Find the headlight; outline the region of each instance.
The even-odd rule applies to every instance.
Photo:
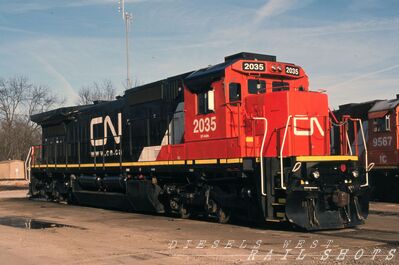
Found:
[[[359,176],[359,171],[358,170],[354,170],[353,172],[352,170],[352,174],[354,178],[360,177]]]
[[[320,172],[316,170],[312,172],[311,175],[314,179],[318,179],[320,176]]]

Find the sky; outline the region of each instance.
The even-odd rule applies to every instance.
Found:
[[[130,34],[132,77],[134,83],[143,84],[222,62],[225,56],[244,51],[276,55],[278,61],[294,63],[303,67],[308,74],[312,90],[325,89],[329,95],[330,105],[334,108],[341,104],[376,99],[394,98],[399,91],[399,0],[333,0],[329,1],[305,0],[217,0],[126,0],[126,9],[133,14],[133,22]],[[126,77],[124,30],[123,22],[116,0],[0,0],[0,77],[6,78],[17,75],[25,75],[34,83],[46,85],[66,100],[67,106],[76,103],[78,89],[95,81],[110,79],[122,94]]]

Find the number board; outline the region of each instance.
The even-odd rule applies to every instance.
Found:
[[[263,72],[264,72],[266,68],[265,63],[259,62],[243,62],[242,66],[242,70],[245,71]]]
[[[290,66],[286,66],[285,69],[285,73],[290,75],[299,76],[300,70],[299,72],[299,68]]]

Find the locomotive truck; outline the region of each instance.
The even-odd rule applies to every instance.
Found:
[[[330,137],[331,125],[327,94],[320,92],[310,91],[308,77],[299,65],[277,61],[275,56],[250,53],[239,53],[226,57],[222,63],[129,89],[121,96],[112,101],[97,101],[90,105],[65,107],[31,116],[31,120],[42,127],[42,144],[31,148],[31,170],[30,193],[32,197],[40,197],[52,200],[106,208],[124,209],[137,212],[174,214],[186,218],[196,215],[206,216],[224,223],[234,218],[264,222],[287,222],[307,230],[333,229],[356,226],[363,223],[368,214],[368,163],[359,163],[359,155],[332,154],[330,150]]]

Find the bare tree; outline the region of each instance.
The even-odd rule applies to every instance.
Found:
[[[33,86],[27,94],[25,100],[27,104],[26,105],[26,113],[30,116],[34,114],[39,113],[46,111],[47,111],[55,106],[55,104],[59,105],[64,103],[64,100],[61,100],[51,93],[49,88],[45,86],[37,85],[39,86]]]
[[[84,105],[91,104],[95,101],[100,101],[102,100],[107,101],[115,99],[116,94],[116,90],[114,86],[110,80],[106,79],[103,80],[99,82],[95,81],[90,85],[81,87],[78,94],[79,94],[79,100],[77,103],[80,105]]]
[[[26,90],[30,90],[32,85],[28,83],[28,79],[23,76],[16,76],[18,77],[9,78],[8,80],[0,79],[0,116],[9,126],[13,122],[18,108],[21,104],[24,99],[25,93],[26,95]]]
[[[37,125],[30,121],[30,115],[47,110],[62,102],[56,96],[52,95],[48,87],[33,84],[27,77],[21,75],[5,79],[0,77],[0,160],[11,159],[23,159],[30,146],[36,144],[40,143],[41,132]]]

